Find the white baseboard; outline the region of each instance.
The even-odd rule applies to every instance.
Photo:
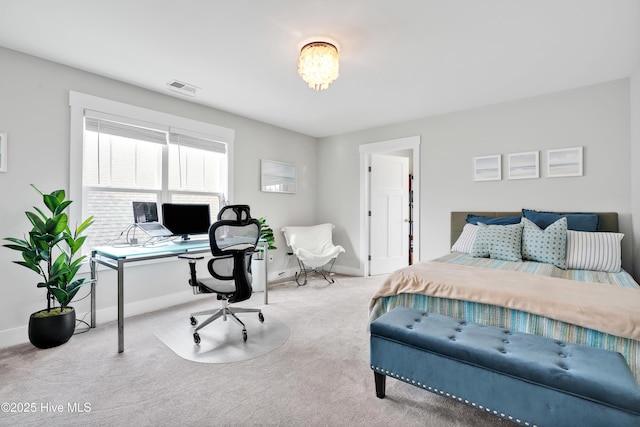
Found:
[[[125,303],[124,309],[125,313],[125,318],[128,317],[146,313],[192,301],[199,296],[194,295],[192,291],[185,291],[176,293],[129,303]],[[0,348],[21,344],[29,342],[28,337],[28,324],[17,328],[0,331]],[[117,320],[117,305],[96,310],[96,322],[98,326],[104,323]],[[90,321],[90,312],[77,312],[76,317],[88,322]]]
[[[28,337],[28,329],[27,325],[19,327],[0,331],[0,344],[1,342],[0,348],[21,344],[29,342]]]
[[[295,274],[299,272],[299,267],[290,268],[282,272],[274,273],[275,274],[269,273],[269,282],[271,283],[286,280],[284,279],[294,280]],[[360,269],[340,266],[334,265],[332,273],[354,276],[362,277],[363,273]]]
[[[333,272],[346,275],[362,277],[364,273],[360,269],[356,268],[334,265],[332,272],[333,270]]]
[[[124,304],[125,318],[146,313],[173,306],[193,301],[197,296],[191,291],[183,291],[181,292],[143,300]],[[114,306],[96,310],[96,323],[98,324],[117,320],[117,306]]]

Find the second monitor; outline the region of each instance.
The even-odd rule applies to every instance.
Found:
[[[207,234],[211,224],[210,217],[210,209],[208,204],[190,204],[164,203],[162,206],[162,215],[163,225],[171,231],[175,236],[182,236],[183,241],[189,240],[190,235]]]

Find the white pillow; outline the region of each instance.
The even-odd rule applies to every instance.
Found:
[[[479,226],[471,224],[465,224],[462,233],[454,244],[451,249],[452,252],[470,253],[473,247],[478,231]]]
[[[584,232],[567,230],[567,268],[571,269],[600,271],[609,272],[619,272],[621,268],[621,241],[625,235],[621,233],[605,232]]]

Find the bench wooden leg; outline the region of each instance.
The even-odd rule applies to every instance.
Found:
[[[374,376],[376,389],[376,393],[377,397],[381,399],[385,397],[385,393],[386,375],[381,374],[377,372],[374,372]]]

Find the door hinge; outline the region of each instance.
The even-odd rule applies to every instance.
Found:
[[[371,255],[368,255],[368,261],[371,261]]]
[[[368,214],[369,218],[371,216],[371,212],[369,209]]]
[[[368,172],[371,172],[372,170],[371,166],[368,167]]]

